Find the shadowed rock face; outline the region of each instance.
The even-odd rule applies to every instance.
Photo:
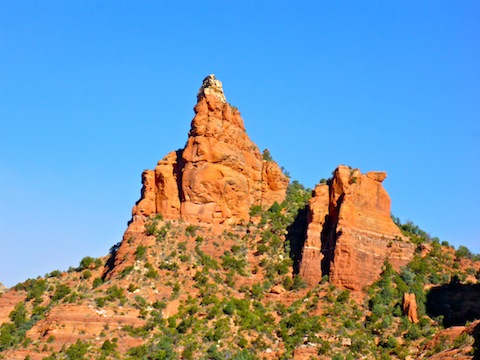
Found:
[[[480,284],[461,284],[457,278],[453,278],[451,283],[432,288],[427,295],[426,309],[428,315],[432,317],[443,316],[443,326],[448,327],[458,325],[463,325],[468,321],[472,321],[480,318]]]
[[[258,148],[250,139],[246,133],[243,121],[237,109],[231,107],[227,102],[220,82],[212,74],[204,80],[197,97],[198,101],[195,107],[195,116],[192,122],[188,140],[184,149],[172,152],[159,161],[155,170],[146,170],[142,176],[143,189],[141,198],[133,209],[133,218],[147,216],[158,213],[169,219],[183,219],[190,222],[219,223],[233,224],[249,220],[249,209],[254,205],[269,207],[276,201],[281,202],[285,197],[288,180],[275,162],[264,161]]]
[[[383,263],[387,260],[398,270],[402,266],[407,264],[413,257],[414,245],[408,242],[390,217],[390,198],[381,183],[386,177],[386,172],[370,172],[362,175],[359,170],[340,165],[333,173],[333,178],[326,184],[318,184],[309,205],[308,228],[300,268],[300,276],[311,285],[317,284],[323,275],[329,275],[331,282],[337,287],[353,290],[359,290],[377,280],[381,272]]]

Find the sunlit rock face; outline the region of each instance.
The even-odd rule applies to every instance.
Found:
[[[161,214],[166,218],[181,219],[191,222],[220,223],[236,223],[249,220],[249,210],[254,205],[268,207],[276,201],[281,202],[285,198],[288,179],[282,172],[276,163],[271,161],[264,161],[258,148],[247,135],[243,121],[238,110],[230,106],[226,100],[221,82],[211,75],[205,78],[197,96],[197,101],[187,143],[184,149],[170,153],[159,162],[155,170],[145,170],[142,179],[143,185],[142,196],[133,210],[134,217]]]
[[[369,172],[363,175],[359,170],[340,165],[334,172],[332,178],[325,184],[319,184],[315,189],[309,204],[309,221],[299,274],[311,285],[317,284],[324,275],[328,275],[331,283],[341,288],[353,290],[361,290],[378,279],[385,261],[389,261],[396,270],[407,263],[413,258],[414,246],[402,234],[391,218],[390,211],[390,198],[381,184],[386,177],[386,172]]]

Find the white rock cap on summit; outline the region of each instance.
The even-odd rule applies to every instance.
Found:
[[[202,84],[197,95],[197,101],[204,97],[208,94],[214,95],[220,99],[223,103],[227,102],[223,91],[222,82],[216,79],[214,74],[210,74],[204,79]]]

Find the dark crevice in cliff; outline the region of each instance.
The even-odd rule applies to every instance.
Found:
[[[330,272],[330,262],[333,257],[333,251],[330,251],[330,248],[335,244],[331,245],[333,241],[330,234],[332,231],[331,229],[332,223],[330,215],[325,215],[324,225],[321,234],[321,252],[323,256],[321,263],[321,270],[323,275],[328,275]]]
[[[173,173],[175,180],[176,178],[176,183],[178,191],[179,201],[180,199],[180,204],[185,201],[185,198],[182,185],[183,170],[184,164],[183,157],[183,153],[184,149],[179,149],[177,150],[176,151],[176,162],[173,169],[174,175]]]
[[[114,269],[115,265],[117,252],[120,247],[121,243],[122,242],[118,242],[110,248],[109,253],[110,255],[106,262],[102,275],[101,279],[104,281],[109,273]]]
[[[308,211],[308,207],[306,206],[299,210],[297,215],[294,221],[291,225],[287,227],[287,239],[290,244],[290,256],[293,261],[293,270],[294,274],[298,274],[300,265],[302,258],[302,252],[306,238],[306,231],[308,223],[307,219]]]
[[[337,228],[339,220],[338,215],[340,211],[340,208],[343,202],[345,194],[339,195],[341,196],[337,199],[336,206],[332,204],[332,196],[333,198],[332,190],[333,192],[331,180],[328,184],[329,185],[330,199],[329,214],[325,218],[325,224],[321,236],[321,250],[323,257],[321,264],[322,274],[325,275],[330,275],[331,266],[334,261],[334,256],[336,244],[337,240],[341,233],[337,232]]]

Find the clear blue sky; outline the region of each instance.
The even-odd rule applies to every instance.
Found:
[[[30,277],[77,265],[84,256],[103,256],[121,237],[141,189],[140,174],[169,152],[185,145],[199,85],[204,77],[212,72],[223,82],[227,100],[241,110],[250,137],[263,149],[269,148],[275,160],[306,186],[312,187],[322,178],[328,178],[339,163],[367,170],[385,170],[389,174],[384,184],[391,197],[393,213],[403,220],[409,219],[434,236],[458,246],[464,244],[476,253],[480,252],[480,1],[246,1],[38,1],[4,0],[0,2],[0,281],[9,286]]]

